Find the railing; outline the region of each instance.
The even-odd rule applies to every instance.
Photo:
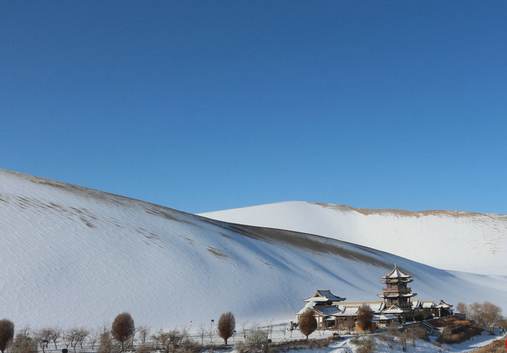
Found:
[[[401,288],[389,288],[385,287],[383,288],[382,289],[383,293],[393,293],[406,294],[411,293],[411,287]]]

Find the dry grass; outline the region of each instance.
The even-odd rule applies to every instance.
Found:
[[[475,353],[502,353],[506,351],[506,343],[507,342],[502,339],[495,341],[488,345],[479,349],[480,350],[475,351]]]
[[[451,329],[452,329],[470,324],[472,322],[469,320],[464,320],[454,317],[449,317],[447,318],[443,318],[435,320],[432,320],[431,323],[433,326],[440,327],[447,327]]]

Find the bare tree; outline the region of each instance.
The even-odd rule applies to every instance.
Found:
[[[4,353],[5,349],[10,345],[14,336],[14,323],[11,321],[7,319],[4,319],[0,320],[0,352]]]
[[[206,327],[204,323],[201,323],[199,327],[198,333],[200,338],[201,338],[201,345],[204,345],[204,337],[206,336],[207,332],[207,331]]]
[[[221,315],[218,322],[218,330],[220,337],[225,340],[224,341],[225,345],[227,345],[227,342],[230,337],[234,334],[235,330],[235,318],[232,312],[228,312]]]
[[[305,335],[307,340],[310,334],[314,332],[317,327],[317,322],[314,316],[314,312],[310,310],[300,315],[298,320],[299,326],[299,330]]]
[[[82,327],[80,328],[76,328],[71,331],[73,331],[74,339],[76,343],[76,347],[78,344],[83,350],[83,344],[86,338],[90,335],[90,331],[87,329]],[[74,349],[75,351],[75,346]]]
[[[71,332],[71,330],[67,330],[63,332],[62,333],[62,339],[67,349],[70,347],[68,346],[72,346],[73,342],[73,336]]]
[[[91,332],[88,338],[89,344],[90,342],[90,347],[92,351],[95,350],[95,346],[98,341],[99,341],[100,337],[100,332],[96,330],[92,331],[94,332]]]
[[[368,304],[362,304],[358,309],[356,320],[357,323],[359,327],[362,331],[370,331],[371,329],[371,323],[373,316],[373,312]]]
[[[467,306],[466,304],[462,302],[458,302],[456,306],[456,310],[461,313],[463,314],[467,314],[468,310]]]
[[[121,352],[125,351],[124,350],[124,343],[129,340],[131,336],[135,334],[135,326],[134,321],[131,316],[128,312],[124,312],[116,316],[116,317],[112,325],[111,333],[116,340],[120,342],[121,346]]]
[[[474,321],[482,328],[489,331],[492,334],[494,334],[494,328],[500,325],[503,318],[501,314],[503,309],[487,301],[483,303],[474,302],[467,307],[467,314],[468,318]]]
[[[158,349],[161,341],[161,337],[160,337],[162,332],[164,331],[160,330],[159,333],[155,333],[151,335],[151,339],[154,343],[154,347]]]
[[[48,348],[49,343],[50,341],[51,333],[51,329],[49,328],[43,328],[36,332],[35,337],[40,348],[42,349],[43,353],[45,353],[45,349]]]
[[[208,333],[210,340],[211,343],[213,343],[213,336],[214,334],[213,329],[214,321],[212,318],[210,325],[210,327]]]
[[[148,337],[149,333],[149,327],[144,325],[145,326],[138,326],[137,329],[136,329],[139,334],[139,338],[141,339],[142,344],[145,344],[146,342],[146,338]]]
[[[49,340],[53,342],[56,351],[58,349],[57,346],[57,342],[60,337],[61,337],[62,333],[62,329],[61,329],[57,327],[52,327],[54,328],[49,328],[49,337],[48,335]]]

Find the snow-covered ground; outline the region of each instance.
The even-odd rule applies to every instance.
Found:
[[[377,250],[337,240],[294,232],[230,224],[107,193],[26,175],[0,170],[0,269],[0,315],[13,321],[18,328],[29,324],[33,328],[57,325],[64,328],[79,326],[100,327],[111,322],[117,314],[126,311],[131,313],[137,325],[148,325],[154,330],[210,323],[211,319],[217,320],[222,312],[233,311],[238,322],[263,322],[291,320],[303,304],[300,300],[314,294],[316,289],[331,289],[335,294],[353,300],[375,300],[382,287],[378,278],[389,272],[395,262],[403,270],[415,276],[412,287],[420,299],[453,302],[490,301],[507,309],[507,277],[479,275],[439,269]]]
[[[304,202],[283,202],[272,204],[220,211],[202,214],[203,216],[228,222],[296,231],[324,236],[361,245],[388,252],[438,268],[485,274],[507,275],[507,215],[495,214],[484,214],[454,211],[434,211],[412,212],[400,210],[382,210],[360,209],[342,205],[335,205]]]

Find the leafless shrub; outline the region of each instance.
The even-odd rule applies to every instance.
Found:
[[[259,328],[251,328],[248,332],[245,337],[245,342],[240,342],[235,345],[235,349],[240,353],[269,353],[269,346],[268,333],[263,330]]]
[[[416,341],[417,339],[421,339],[427,341],[429,340],[428,333],[425,328],[420,327],[416,327],[414,328],[408,329],[407,333],[408,335],[408,340],[409,338],[412,342],[413,347],[416,347]]]
[[[317,339],[316,344],[319,349],[324,347],[328,347],[330,342],[329,341],[328,339],[320,339],[322,340],[318,340]]]
[[[402,350],[404,352],[408,351],[407,350],[407,344],[408,334],[406,331],[402,331],[397,333],[397,337],[398,337],[401,344]]]
[[[313,311],[307,311],[299,316],[299,330],[305,335],[307,340],[310,334],[314,332],[317,327],[317,322],[314,316]]]
[[[4,319],[0,320],[0,352],[4,353],[5,349],[10,345],[14,336],[14,323],[11,321],[7,319]]]
[[[113,341],[110,330],[104,329],[102,333],[100,335],[99,342],[99,346],[97,350],[97,353],[110,353],[116,350],[116,347]]]
[[[167,332],[161,330],[156,334],[152,335],[152,339],[157,343],[157,348],[160,343],[164,352],[172,352],[178,348],[182,343],[188,340],[188,332],[184,329],[181,331],[175,329]]]
[[[202,352],[203,348],[203,346],[194,341],[188,340],[188,339],[183,342],[181,347],[180,349],[181,353],[198,353]]]
[[[134,321],[129,313],[125,312],[116,316],[116,317],[112,325],[111,333],[116,340],[120,342],[121,346],[121,352],[125,351],[124,350],[124,343],[130,339],[135,333],[135,326]]]
[[[225,340],[224,341],[225,345],[227,345],[227,340],[234,334],[235,328],[235,318],[232,312],[228,312],[221,315],[219,320],[218,323],[218,330],[220,337]]]
[[[482,328],[477,327],[473,325],[462,329],[458,332],[453,332],[451,328],[445,327],[442,332],[437,339],[438,342],[443,343],[454,344],[463,342],[469,339],[474,336],[482,334]]]
[[[136,353],[149,353],[153,352],[157,350],[154,346],[147,344],[142,344],[136,348]]]
[[[371,353],[375,351],[377,345],[376,345],[375,341],[371,338],[360,338],[356,335],[350,342],[357,346],[356,352],[359,353]]]
[[[13,353],[37,353],[37,344],[36,340],[29,335],[29,328],[25,328],[18,333],[15,338],[12,344],[11,351]]]

